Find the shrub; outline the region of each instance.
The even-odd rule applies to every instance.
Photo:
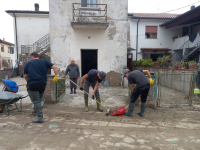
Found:
[[[169,57],[171,56],[162,56],[164,57],[160,57],[157,59],[157,63],[158,62],[160,67],[164,65],[167,65],[168,63]]]
[[[142,64],[144,67],[152,66],[154,63],[152,59],[145,59]]]
[[[188,63],[196,63],[196,61],[191,61]]]

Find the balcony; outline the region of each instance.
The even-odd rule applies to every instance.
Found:
[[[107,4],[88,4],[74,3],[72,4],[73,8],[72,7],[73,15],[73,21],[71,22],[71,26],[74,28],[93,29],[106,29],[109,25],[107,22]],[[83,6],[85,7],[82,7]]]

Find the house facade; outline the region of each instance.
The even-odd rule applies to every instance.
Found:
[[[177,28],[181,30],[181,32],[176,36],[172,45],[172,55],[173,61],[195,61],[198,63],[200,60],[200,21],[199,23],[200,17],[200,6],[199,6],[195,8],[195,6],[192,6],[190,10],[179,16],[171,20],[160,25],[160,27],[164,27],[165,29],[169,31],[173,29],[177,29]]]
[[[14,59],[13,61],[12,56],[14,52],[14,44],[13,44],[9,42],[5,41],[5,39],[1,40],[3,39],[0,39],[0,49],[1,47],[0,52],[0,68],[1,70],[5,68],[11,68],[13,67],[13,63]]]
[[[128,16],[128,0],[93,0],[73,0],[69,1],[57,0],[50,0],[49,3],[50,7],[49,11],[51,43],[51,61],[62,71],[64,71],[72,58],[74,59],[76,63],[80,68],[81,76],[87,74],[90,69],[96,69],[110,73],[117,74],[117,76],[121,82],[119,77],[123,70],[127,65],[127,38]],[[107,76],[107,81],[113,80]]]
[[[173,48],[173,37],[175,37],[181,33],[181,29],[178,29],[168,30],[164,27],[160,27],[160,24],[162,24],[175,18],[179,15],[175,14],[163,14],[137,13],[130,13],[128,14],[128,18],[130,26],[130,47],[134,49],[128,52],[133,54],[133,60],[147,59],[151,59],[154,61],[156,61],[158,57],[162,57],[164,55],[170,55],[171,57],[171,51]]]
[[[34,51],[36,51],[42,49],[41,52],[44,49],[50,48],[49,43],[50,45],[49,25],[49,11],[39,11],[39,4],[35,4],[34,6],[35,10],[34,11],[26,10],[8,10],[6,11],[9,15],[13,17],[14,30],[15,50],[15,60],[21,60],[20,61],[19,65],[20,69],[19,74],[20,76],[22,72],[23,74],[23,68],[28,60],[30,60],[30,56],[27,56]],[[14,62],[13,66],[15,63],[15,61]]]

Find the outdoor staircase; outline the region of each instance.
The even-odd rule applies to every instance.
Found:
[[[182,61],[185,61],[183,62],[188,61],[188,59],[192,56],[190,55],[194,54],[199,50],[200,46],[200,40],[195,46],[190,49],[186,50],[183,56]]]
[[[179,52],[180,51],[177,51],[172,55],[173,61],[182,61],[184,62],[189,61],[190,57],[191,59],[193,55],[194,56],[200,48],[200,41],[195,44],[195,46],[190,48],[189,47],[190,40],[186,41],[178,50],[181,50],[185,49],[184,55],[179,55],[178,57],[174,58]]]
[[[50,33],[47,34],[35,42],[34,41],[33,45],[23,45],[21,48],[21,55],[19,55],[19,61],[20,59],[19,68],[19,73],[20,75],[23,74],[23,71],[26,64],[29,60],[31,60],[30,54],[33,52],[37,52],[39,54],[40,58],[40,59],[44,59],[50,61]]]

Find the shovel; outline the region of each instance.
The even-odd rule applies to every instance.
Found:
[[[127,109],[129,105],[128,104],[125,108],[124,106],[114,110],[114,114],[113,112],[112,116],[116,116],[124,114],[126,109]]]

